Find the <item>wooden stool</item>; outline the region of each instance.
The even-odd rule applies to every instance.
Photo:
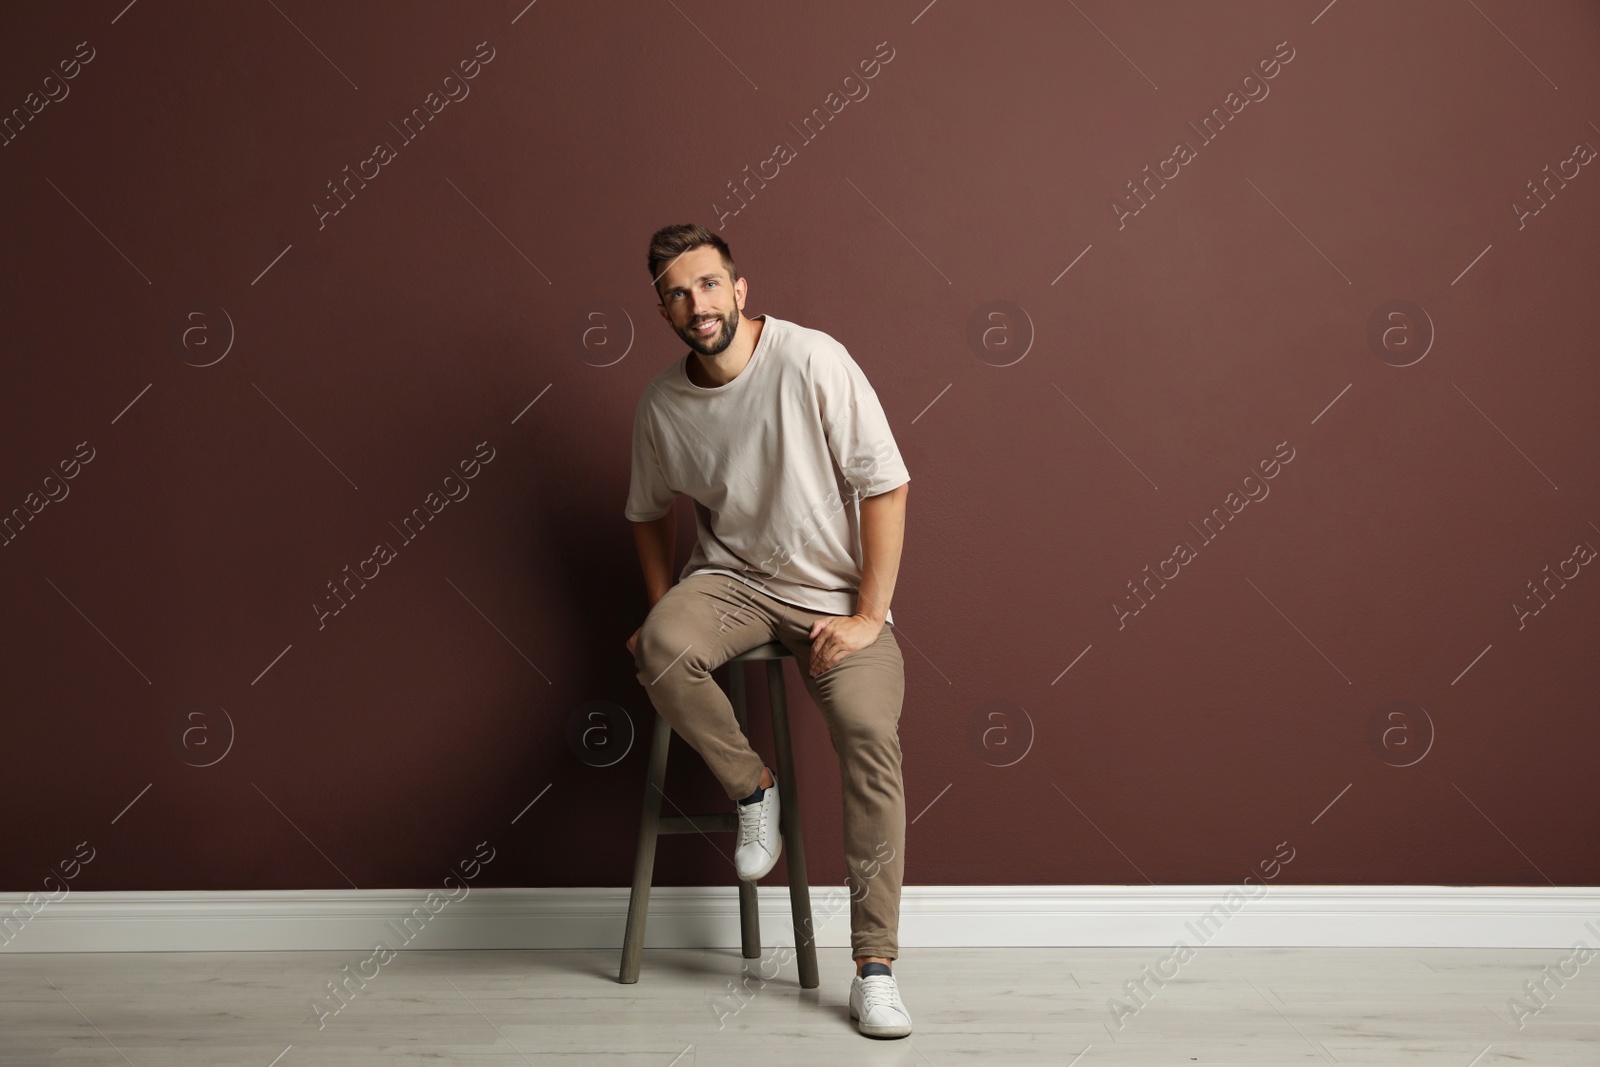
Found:
[[[788,719],[782,661],[794,654],[776,640],[729,659],[727,692],[739,725],[748,737],[745,701],[745,662],[765,660],[780,803],[779,826],[788,878],[800,983],[803,988],[817,988],[819,980],[797,789]],[[660,815],[672,729],[658,711],[655,722],[619,977],[620,984],[636,983],[639,977],[658,834],[737,831],[739,818],[735,810],[703,815]],[[738,881],[743,957],[752,960],[761,956],[757,885]]]

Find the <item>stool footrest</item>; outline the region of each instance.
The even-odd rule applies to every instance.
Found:
[[[735,812],[712,814],[672,816],[660,816],[657,833],[666,834],[705,832],[730,832],[738,830],[738,817]]]

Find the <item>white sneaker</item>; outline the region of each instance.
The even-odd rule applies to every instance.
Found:
[[[858,975],[853,978],[849,1000],[850,1017],[858,1020],[858,1029],[862,1034],[878,1037],[903,1037],[911,1034],[911,1019],[899,996],[896,981],[893,975],[874,974],[863,977]]]
[[[772,785],[766,788],[761,800],[750,804],[736,803],[739,823],[739,831],[734,859],[739,880],[753,883],[768,874],[777,863],[781,849],[779,792],[775,775]]]

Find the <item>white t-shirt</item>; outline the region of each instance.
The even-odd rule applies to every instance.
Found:
[[[859,499],[887,492],[911,480],[878,399],[863,372],[840,343],[822,331],[806,328],[768,314],[749,362],[733,380],[715,388],[695,385],[686,374],[692,351],[678,358],[651,381],[638,402],[633,429],[631,481],[625,514],[630,521],[652,521],[665,515],[679,492],[694,499],[698,542],[679,579],[701,572],[727,574],[782,601],[826,614],[849,615],[857,612],[862,570]]]

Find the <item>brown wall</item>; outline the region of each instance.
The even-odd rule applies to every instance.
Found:
[[[0,37],[0,108],[68,94],[10,127],[0,160],[6,226],[0,508],[43,507],[0,548],[8,833],[0,890],[32,890],[65,861],[83,890],[433,886],[487,840],[481,885],[625,885],[630,868],[651,711],[623,644],[646,608],[624,506],[632,409],[646,380],[683,350],[657,316],[644,265],[646,237],[666,222],[721,223],[752,289],[748,307],[827,331],[848,346],[882,397],[914,480],[895,613],[908,663],[902,730],[910,814],[907,883],[1230,883],[1293,850],[1277,877],[1295,883],[1600,884],[1595,643],[1600,616],[1595,444],[1597,277],[1600,13],[1587,3],[958,3],[535,3],[224,5],[98,2],[8,10]],[[823,725],[789,664],[815,883],[843,883],[836,767]],[[732,884],[711,840],[675,838],[661,848],[660,884]],[[477,51],[489,58],[409,143],[392,128]],[[686,810],[726,803],[702,765],[679,743],[669,796]],[[381,541],[396,553],[335,617],[312,608]],[[394,154],[336,215],[326,186],[381,142]],[[410,543],[391,525],[447,487],[458,493]],[[738,212],[727,183],[765,164],[770,179]],[[1566,567],[1537,615],[1528,584]],[[796,128],[855,94],[808,143]],[[1229,117],[1209,144],[1195,130],[1213,107]],[[612,705],[611,730],[582,736],[586,716]],[[486,441],[472,480],[445,480]]]

